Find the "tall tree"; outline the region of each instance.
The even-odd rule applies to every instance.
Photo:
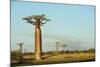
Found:
[[[40,26],[44,25],[47,21],[51,21],[50,20],[46,18],[44,14],[42,15],[34,15],[23,18],[23,20],[27,20],[27,23],[29,23],[33,25],[35,25],[35,59],[38,60],[42,58],[42,41],[41,30]]]

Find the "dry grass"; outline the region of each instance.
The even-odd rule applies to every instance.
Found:
[[[95,59],[95,53],[90,53],[92,52],[88,53],[74,53],[64,54],[66,53],[62,54],[52,54],[54,55],[50,54],[47,54],[43,55],[43,59],[39,60],[38,61],[34,59],[34,55],[24,55],[23,58],[24,58],[23,63],[19,64],[21,63],[15,64],[14,63],[11,65],[32,65],[45,64],[52,64],[61,63],[65,63],[78,62],[92,61],[96,60]]]

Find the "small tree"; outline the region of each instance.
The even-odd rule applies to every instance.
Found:
[[[22,62],[23,58],[23,51],[22,53],[23,48],[22,47],[24,43],[18,43],[19,47],[20,47],[19,51],[20,55],[20,64]]]
[[[64,52],[67,45],[65,44],[62,45],[63,50]]]
[[[56,45],[56,50],[58,53],[59,49],[59,46],[60,44],[57,40]]]

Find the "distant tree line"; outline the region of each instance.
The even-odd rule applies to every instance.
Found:
[[[95,49],[90,49],[86,50],[70,50],[62,51],[64,50],[57,52],[59,51],[52,51],[44,52],[44,54],[58,54],[56,53],[60,54],[67,53],[65,54],[72,53],[91,53],[89,52],[94,53],[95,51]]]
[[[94,53],[95,51],[95,49],[90,49],[86,50],[70,50],[62,51],[64,50],[57,52],[59,51],[53,51],[43,52],[42,55],[51,55],[49,54],[53,55],[60,54],[64,54],[77,53]],[[18,50],[16,51],[11,51],[11,59],[15,60],[13,59],[17,60],[20,59],[20,54]],[[32,52],[28,52],[24,53],[21,54],[25,55],[34,55],[36,53]]]

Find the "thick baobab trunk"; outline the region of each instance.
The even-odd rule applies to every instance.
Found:
[[[41,34],[41,30],[39,26],[35,26],[35,59],[37,60],[41,59],[42,49],[42,39]]]
[[[29,23],[33,25],[35,25],[35,59],[38,60],[42,58],[42,39],[40,26],[41,26],[47,22],[48,21],[50,20],[46,18],[44,14],[42,15],[34,15],[23,18],[23,20],[27,20],[27,23]]]

